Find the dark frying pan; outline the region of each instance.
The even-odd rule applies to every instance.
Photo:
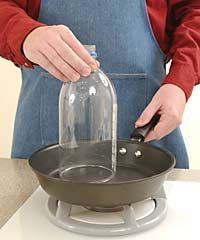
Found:
[[[146,199],[154,195],[160,190],[170,171],[175,165],[175,159],[172,154],[165,150],[143,142],[148,133],[157,123],[159,119],[159,115],[155,115],[149,124],[144,127],[137,129],[131,136],[131,140],[118,140],[117,145],[118,152],[117,157],[117,171],[113,179],[108,182],[102,183],[90,183],[78,181],[74,182],[60,178],[59,171],[62,166],[61,163],[63,161],[64,157],[70,154],[71,149],[63,149],[58,144],[45,147],[34,153],[29,159],[29,163],[33,170],[36,174],[42,188],[50,195],[59,200],[61,200],[71,204],[93,207],[115,207],[129,204]],[[111,143],[106,142],[98,145],[98,151],[104,153],[107,149],[111,147]],[[97,148],[91,148],[90,151],[91,152]]]

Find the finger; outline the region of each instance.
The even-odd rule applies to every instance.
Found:
[[[54,52],[55,50],[59,56],[72,67],[80,74],[83,76],[89,76],[91,72],[91,67],[84,62],[66,43],[60,38],[56,38],[53,40],[49,40],[49,43],[52,48],[54,48]]]
[[[140,116],[138,120],[136,121],[135,126],[136,128],[141,127],[150,122],[150,121],[155,114],[159,110],[159,106],[156,102],[152,101],[150,103],[143,112]]]
[[[156,134],[154,130],[151,130],[148,134],[144,141],[144,142],[148,142],[151,141],[156,140]]]
[[[80,74],[79,74],[60,57],[57,53],[51,46],[47,44],[47,45],[44,46],[42,52],[55,67],[61,72],[62,72],[62,74],[66,76],[66,78],[71,80],[72,81],[76,81],[80,79]]]
[[[42,53],[40,53],[39,60],[38,59],[38,64],[42,67],[52,75],[56,78],[64,82],[66,82],[70,80],[68,79],[67,79],[65,75],[56,68]]]
[[[167,115],[163,114],[160,119],[160,120],[153,130],[149,133],[145,140],[146,141],[158,140],[162,139],[162,138],[170,133],[177,127],[172,119],[170,119]]]
[[[97,65],[99,69],[100,67],[100,63],[97,59],[96,62]]]
[[[93,68],[97,68],[97,66],[96,61],[92,58],[88,52],[80,42],[75,36],[69,28],[65,26],[59,26],[61,38],[72,48],[81,59]]]

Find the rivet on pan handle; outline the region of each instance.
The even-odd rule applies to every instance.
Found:
[[[158,123],[161,116],[160,115],[156,113],[153,117],[149,123],[142,127],[138,128],[136,128],[132,134],[130,136],[131,140],[140,142],[144,142],[145,139],[148,134],[157,124]]]

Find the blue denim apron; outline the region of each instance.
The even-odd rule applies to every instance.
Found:
[[[118,137],[123,138],[129,138],[130,134],[133,130],[134,123],[150,101],[155,93],[157,91],[166,75],[165,70],[166,58],[159,46],[152,31],[147,12],[145,0],[70,0],[42,0],[41,4],[39,20],[49,25],[62,24],[67,25],[74,33],[79,40],[84,44],[95,44],[97,47],[98,57],[103,69],[112,79],[116,89],[118,100]],[[56,79],[40,67],[35,67],[35,70],[22,68],[22,87],[16,117],[12,153],[12,157],[19,158],[28,158],[31,154],[42,146],[58,142],[58,102],[60,89],[62,85],[60,81]],[[177,159],[177,163],[176,167],[183,168],[188,168],[188,158],[182,136],[179,128],[160,141],[155,141],[151,143],[167,149],[173,153]]]

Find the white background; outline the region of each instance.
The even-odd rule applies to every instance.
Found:
[[[0,58],[0,120],[0,157],[10,157],[10,153],[11,147],[14,118],[16,110],[17,102],[21,84],[21,78],[19,69],[15,67],[12,63]],[[200,87],[195,87],[195,89],[192,96],[187,104],[183,120],[182,129],[186,144],[188,149],[190,160],[190,164],[191,168],[200,168],[199,152],[200,150],[200,113],[199,109],[200,101]]]

